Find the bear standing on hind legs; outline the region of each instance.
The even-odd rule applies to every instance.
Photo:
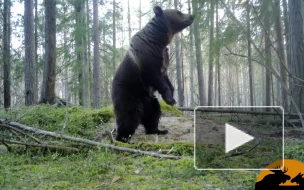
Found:
[[[159,130],[158,125],[161,114],[160,106],[158,100],[153,94],[154,91],[158,91],[166,103],[173,106],[176,102],[173,97],[173,87],[166,74],[166,67],[164,68],[164,62],[167,55],[167,51],[166,47],[172,40],[175,34],[181,31],[193,23],[193,16],[188,14],[184,14],[177,10],[171,9],[162,10],[159,6],[155,6],[153,10],[156,15],[147,24],[143,29],[138,32],[132,37],[129,48],[126,54],[118,68],[114,77],[112,85],[112,91],[111,95],[116,119],[117,131],[116,140],[126,142],[128,142],[130,136],[133,135],[139,124],[143,124],[147,134],[167,134],[168,130]]]

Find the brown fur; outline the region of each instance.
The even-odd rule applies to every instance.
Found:
[[[126,141],[133,134],[140,123],[144,125],[147,134],[167,134],[167,130],[162,131],[158,129],[158,124],[161,113],[158,101],[151,92],[158,91],[167,104],[172,105],[176,103],[173,97],[173,92],[174,88],[169,80],[166,72],[167,68],[166,58],[167,54],[166,47],[171,41],[176,33],[181,31],[193,22],[193,17],[187,14],[183,14],[177,10],[172,9],[162,10],[159,6],[155,6],[153,10],[155,14],[151,21],[141,30],[134,35],[131,40],[129,49],[122,62],[117,70],[113,80],[112,89],[112,99],[114,107],[114,112],[116,117],[117,131],[116,139],[120,141]]]

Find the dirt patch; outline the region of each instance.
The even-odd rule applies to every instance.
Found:
[[[214,143],[223,143],[225,139],[225,134],[224,125],[218,124],[211,120],[201,119],[197,119],[195,133],[196,131],[196,140],[197,142]]]
[[[161,118],[159,125],[159,129],[167,129],[170,133],[166,135],[146,135],[144,127],[140,125],[133,136],[131,142],[190,142],[194,142],[194,124],[193,117],[183,116],[185,117],[167,117],[165,116]],[[224,137],[224,133],[219,130],[222,126],[213,122],[212,120],[204,120],[201,126],[196,129],[203,135],[199,137],[205,141],[203,142],[222,142]],[[96,136],[93,140],[100,141],[106,137],[105,130],[110,130],[114,129],[116,124],[112,123],[102,128],[98,128]]]
[[[136,131],[132,138],[131,142],[155,142],[153,143],[162,142],[194,142],[194,122],[193,117],[186,116],[182,117],[173,117],[163,116],[160,121],[159,125],[159,129],[165,129],[169,130],[169,134],[165,135],[146,135],[143,125],[138,126]],[[209,143],[223,143],[225,136],[224,124],[211,120],[213,119],[200,118],[197,122],[196,131],[197,137],[197,141]],[[229,123],[246,132],[253,132],[254,136],[264,137],[281,138],[282,133],[280,126],[268,126],[262,125],[250,124],[235,122],[229,122]],[[106,137],[105,130],[112,130],[116,127],[114,123],[110,123],[98,129],[94,140],[99,141],[105,140]],[[290,138],[303,138],[304,134],[301,130],[289,127],[285,127],[285,137]]]
[[[162,117],[159,124],[159,129],[164,130],[162,129],[167,129],[170,133],[166,135],[147,135],[146,136],[145,131],[143,126],[139,126],[132,138],[132,141],[135,142],[141,141],[148,142],[193,142],[194,138],[194,135],[193,118],[187,117]]]

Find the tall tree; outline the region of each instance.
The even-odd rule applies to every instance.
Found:
[[[84,34],[85,36],[84,22],[83,24],[84,5],[84,1],[82,0],[75,0],[74,2],[76,18],[75,17],[76,25],[74,32],[75,42],[76,63],[76,68],[78,72],[78,91],[79,101],[79,105],[83,106],[84,104],[84,96],[83,91],[84,93],[83,84],[83,77],[84,79],[83,72],[83,62],[84,56],[83,39]]]
[[[184,96],[182,83],[181,74],[181,65],[180,52],[180,48],[181,48],[179,35],[177,34],[175,37],[175,47],[176,65],[177,83],[178,101],[179,106],[182,107],[183,107],[184,103]],[[176,0],[174,0],[174,5],[175,9],[178,9],[178,1]]]
[[[141,0],[139,0],[139,12],[138,10],[139,14],[138,12],[139,16],[139,30],[141,30],[142,26],[140,25],[142,25],[141,21],[142,13],[141,8],[142,8],[141,4]]]
[[[249,88],[250,102],[250,106],[254,106],[254,101],[253,96],[254,92],[254,88],[253,81],[254,83],[253,76],[253,72],[251,60],[251,38],[250,34],[251,32],[250,15],[250,2],[251,1],[247,0],[246,4],[246,13],[247,29],[246,33],[247,32],[246,36],[247,38],[247,44],[248,48],[247,52],[248,58],[249,76]],[[251,109],[253,109],[252,107]]]
[[[116,2],[117,1],[113,0],[113,13],[112,18],[113,24],[112,22],[113,36],[113,47],[112,45],[113,50],[112,59],[113,67],[113,71],[115,71],[116,67]]]
[[[83,32],[81,33],[82,41],[81,47],[82,55],[81,63],[82,65],[82,79],[83,99],[83,105],[85,108],[89,108],[90,106],[90,82],[89,69],[90,65],[88,47],[88,32],[87,28],[89,28],[89,24],[87,21],[84,6],[82,10],[81,8],[81,18],[83,25]],[[86,4],[87,10],[88,11],[89,11],[88,4]],[[84,1],[87,3],[88,1],[89,0]],[[85,6],[85,4],[82,5]]]
[[[205,90],[203,74],[202,59],[201,40],[199,30],[199,19],[194,19],[193,28],[194,26],[194,34],[195,44],[196,54],[197,70],[198,80],[199,98],[199,102],[201,106],[202,106],[206,105],[206,101],[205,94],[204,95]],[[193,10],[194,14],[198,14],[198,7],[197,0],[193,0],[192,3]]]
[[[99,48],[99,44],[100,38],[99,29],[98,10],[98,2],[97,0],[93,0],[93,20],[94,46],[94,58],[93,69],[94,87],[93,105],[96,109],[100,108],[101,95],[100,86],[100,72],[99,55],[100,57]]]
[[[218,7],[219,1],[217,1],[216,4],[216,45],[216,58],[217,74],[217,80],[218,86],[217,84],[218,92],[218,106],[221,106],[221,75],[220,58],[220,52],[219,35],[219,22],[218,18],[219,14],[218,11]]]
[[[291,87],[290,85],[292,97],[294,98],[296,104],[299,108],[300,112],[304,112],[304,81],[303,83],[304,77],[304,56],[303,52],[304,48],[303,39],[303,24],[302,9],[301,11],[303,0],[288,0],[289,12],[289,22],[290,42],[290,46],[289,50],[290,58],[290,69],[293,76],[298,79],[290,78],[291,82]]]
[[[89,30],[91,21],[90,20],[90,13],[89,0],[86,0],[86,29],[87,27],[85,39],[86,45],[86,50],[87,54],[86,59],[83,64],[86,68],[87,76],[85,85],[87,85],[83,88],[86,88],[87,92],[87,96],[90,97],[87,99],[87,103],[89,107],[91,105],[91,101],[93,98],[93,93],[91,93],[92,87],[91,89],[92,73],[91,54],[91,40],[89,39],[93,38],[91,36],[91,31]]]
[[[53,103],[56,97],[55,94],[56,71],[56,0],[44,0],[45,8],[45,58],[43,74],[43,79],[40,102],[43,103]]]
[[[33,10],[34,6],[33,4],[33,0],[24,0],[24,37],[25,51],[24,70],[25,76],[24,74],[25,86],[25,105],[28,106],[35,104],[37,100],[37,94],[36,81],[35,60],[35,54],[34,33],[34,19]]]
[[[11,85],[11,78],[10,74],[11,72],[10,53],[10,41],[11,37],[10,26],[10,13],[11,1],[9,0],[4,0],[4,4],[3,21],[3,72],[4,80],[3,78],[4,92],[4,108],[9,108],[11,105],[11,93],[10,89]]]
[[[128,0],[128,19],[127,17],[128,21],[128,28],[129,42],[131,39],[131,23],[130,8],[130,0]]]
[[[281,86],[283,85],[287,87],[288,86],[287,84],[286,67],[287,69],[285,58],[284,46],[282,28],[281,16],[280,11],[281,13],[280,6],[280,1],[276,1],[274,2],[275,24],[275,30],[277,39],[278,49],[278,53],[280,65],[280,76],[283,84],[281,84]],[[281,97],[282,107],[287,110],[288,106],[287,99],[287,94],[286,90],[282,87],[281,88]]]
[[[289,52],[290,46],[290,41],[289,24],[289,20],[288,9],[287,0],[283,0],[282,3],[283,1],[283,13],[284,29],[286,45],[286,56],[287,60],[286,63],[290,68],[290,62],[289,64],[290,58]]]
[[[36,64],[35,62],[36,69],[38,66],[38,27],[39,21],[38,16],[39,18],[38,13],[38,0],[35,0],[35,8],[34,6],[35,12],[34,23],[35,31],[34,35],[35,39],[35,58]],[[38,89],[38,83],[39,85],[38,78],[39,71],[37,68],[36,71],[36,87],[34,88]]]
[[[213,50],[214,32],[214,1],[210,1],[210,19],[209,36],[209,69],[208,92],[208,106],[210,106],[212,105],[213,91],[213,54],[214,56]]]
[[[194,81],[193,77],[194,73],[194,59],[192,55],[188,56],[190,57],[190,70],[189,68],[190,75],[189,73],[190,77],[190,105],[191,107],[194,106]],[[193,49],[194,44],[193,39],[193,25],[190,25],[190,30],[189,34],[190,38],[189,47],[190,45],[189,49],[191,53],[194,52],[194,47]],[[188,0],[188,5],[189,9],[188,7],[189,14],[191,14],[191,7],[190,0]]]
[[[272,63],[271,48],[270,31],[270,27],[271,23],[270,22],[270,18],[269,14],[272,10],[271,9],[271,1],[263,1],[262,4],[262,11],[264,18],[264,28],[265,48],[265,65],[268,65],[268,67],[271,67]],[[269,70],[270,69],[266,69],[265,74],[265,106],[271,106],[271,74]],[[269,111],[272,109],[268,108],[265,110]]]

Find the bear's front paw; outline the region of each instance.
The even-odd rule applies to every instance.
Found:
[[[174,105],[177,103],[174,98],[173,98],[171,94],[167,93],[163,96],[162,95],[163,100],[169,105],[173,106]]]

